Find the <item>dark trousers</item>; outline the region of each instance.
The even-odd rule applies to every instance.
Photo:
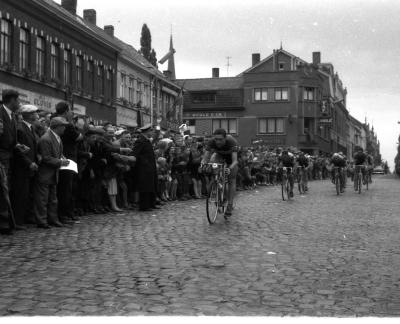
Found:
[[[155,193],[153,192],[140,192],[139,195],[139,210],[144,210],[155,207],[156,197]]]
[[[51,224],[59,221],[57,210],[58,203],[57,198],[57,185],[55,184],[50,185],[37,182],[35,183],[34,198],[34,209],[37,225]]]
[[[59,176],[59,181],[57,187],[58,208],[58,212],[60,220],[71,219],[74,215],[74,205],[75,199],[73,199],[73,191],[74,177],[74,173],[70,171],[60,171]]]
[[[9,188],[11,176],[10,163],[9,161],[2,161],[0,164],[0,229],[11,229],[15,228],[15,222],[11,205],[9,192]]]
[[[11,193],[11,199],[14,215],[15,221],[17,225],[22,225],[26,223],[35,223],[35,218],[33,212],[33,205],[34,177],[30,176],[26,174],[16,172],[14,178],[13,183],[13,187]]]

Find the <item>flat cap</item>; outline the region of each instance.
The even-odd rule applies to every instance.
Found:
[[[142,127],[138,129],[142,132],[145,132],[151,130],[152,128],[151,124],[147,124]]]
[[[61,117],[55,117],[50,120],[50,127],[53,128],[51,127],[61,126],[65,126],[69,125],[69,124],[65,118]]]
[[[28,105],[22,105],[20,109],[20,112],[23,113],[31,113],[36,112],[40,109],[34,105],[26,104]]]

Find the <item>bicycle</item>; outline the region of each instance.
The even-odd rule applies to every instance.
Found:
[[[341,167],[333,167],[334,176],[333,177],[334,182],[336,189],[337,196],[338,195],[340,195],[342,187],[341,181],[342,183],[341,176]]]
[[[366,167],[363,165],[355,165],[355,169],[354,186],[355,190],[358,191],[359,194],[361,194],[362,188],[362,183],[366,183],[367,187],[367,191],[368,189],[368,181],[365,181],[365,177],[362,171]]]
[[[207,163],[208,166],[211,167],[212,178],[210,181],[208,193],[206,201],[207,219],[210,224],[214,224],[216,220],[219,213],[224,213],[226,208],[227,202],[226,194],[227,176],[225,172],[226,166],[225,164],[217,163]]]
[[[283,202],[284,201],[288,200],[287,201],[291,199],[290,190],[290,179],[289,179],[287,170],[290,170],[290,174],[292,177],[292,172],[293,168],[291,167],[282,167],[283,173],[282,171],[282,176],[281,189]]]
[[[300,194],[305,194],[307,190],[306,189],[307,187],[305,179],[306,175],[304,166],[298,166],[297,168],[298,172],[297,170],[298,189]]]

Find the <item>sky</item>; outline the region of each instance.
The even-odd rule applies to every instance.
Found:
[[[175,53],[176,74],[178,79],[211,77],[212,67],[220,67],[220,77],[235,76],[251,66],[251,53],[261,53],[261,60],[271,54],[273,49],[278,49],[282,41],[283,49],[299,57],[308,62],[312,62],[312,52],[320,50],[322,62],[331,62],[348,91],[347,107],[352,115],[362,122],[366,119],[375,129],[381,144],[381,154],[393,169],[400,127],[400,81],[400,0],[304,0],[300,1],[278,0],[165,0],[138,1],[125,0],[78,0],[78,14],[82,16],[83,9],[97,9],[97,23],[100,27],[111,24],[115,26],[115,36],[139,49],[141,28],[145,22],[151,30],[152,44],[159,59],[168,52],[170,35],[172,30]],[[167,70],[167,63],[159,66],[160,70]],[[230,57],[231,66],[227,69],[227,57]]]

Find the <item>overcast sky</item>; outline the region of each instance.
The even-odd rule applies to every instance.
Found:
[[[202,0],[198,1],[158,0],[144,1],[110,0],[78,0],[78,14],[82,15],[83,9],[97,9],[97,24],[102,27],[108,24],[114,25],[116,36],[139,49],[141,28],[144,22],[150,27],[153,44],[159,60],[168,50],[171,25],[174,39],[176,74],[178,78],[189,78],[210,77],[212,67],[220,67],[220,76],[227,76],[226,57],[230,56],[232,65],[229,69],[229,76],[237,75],[251,65],[251,53],[261,53],[261,59],[271,54],[273,49],[279,48],[281,41],[284,49],[310,63],[313,51],[320,51],[324,62],[332,62],[348,91],[348,110],[359,120],[364,121],[365,117],[374,126],[380,140],[382,156],[393,166],[400,126],[397,122],[400,118],[400,1],[392,0],[367,0],[361,1],[345,0],[304,0],[300,1],[278,0]],[[167,69],[166,62],[160,69]]]

